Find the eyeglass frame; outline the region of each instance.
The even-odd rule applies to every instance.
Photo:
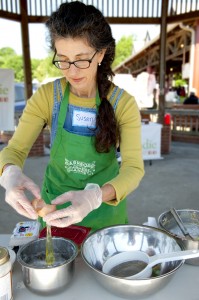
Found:
[[[82,59],[70,62],[71,61],[59,60],[54,60],[55,56],[56,56],[57,52],[55,52],[52,60],[52,64],[57,68],[61,70],[66,70],[70,69],[70,66],[73,64],[76,68],[81,69],[85,69],[89,68],[91,63],[92,63],[93,59],[97,53],[98,51],[97,49],[96,51],[90,59]],[[88,67],[84,68],[81,68],[75,65],[77,64],[74,63],[78,62],[80,61],[85,61],[89,63]],[[69,67],[68,68],[61,68],[56,65],[56,63],[61,63],[59,62],[64,62],[69,64]]]

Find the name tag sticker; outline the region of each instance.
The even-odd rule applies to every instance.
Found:
[[[95,128],[96,126],[96,114],[95,112],[91,112],[79,110],[75,110],[74,108],[73,112],[72,125],[75,126],[82,127]]]

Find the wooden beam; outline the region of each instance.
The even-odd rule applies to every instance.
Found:
[[[0,18],[2,18],[14,21],[19,21],[21,20],[21,16],[19,14],[15,13],[8,12],[6,11],[0,10]]]
[[[162,3],[161,21],[160,40],[160,53],[159,72],[159,110],[158,121],[160,124],[164,124],[165,104],[165,84],[166,64],[166,45],[167,29],[167,25],[166,21],[168,8],[168,0],[164,0]]]
[[[192,11],[192,12],[180,14],[178,15],[168,16],[167,18],[167,22],[168,24],[184,22],[192,21],[198,19],[199,19],[199,11]]]
[[[152,18],[142,17],[143,18],[139,17],[106,17],[107,22],[110,24],[139,24],[143,25],[144,24],[161,24],[161,18],[157,18],[151,17]]]
[[[31,97],[32,93],[32,83],[31,64],[30,54],[29,37],[28,21],[27,10],[27,2],[26,0],[22,0],[20,1],[21,17],[21,25],[22,41],[22,45],[24,64],[24,75],[25,79],[26,95],[26,99],[28,99]]]
[[[194,70],[193,83],[193,87],[196,88],[196,93],[199,98],[199,19],[197,23],[196,21],[195,38],[195,51],[194,66]]]
[[[156,17],[143,17],[145,18],[137,17],[106,17],[107,22],[110,24],[160,24],[161,22],[161,18]],[[31,23],[45,23],[48,19],[50,17],[46,16],[28,16],[28,22]]]

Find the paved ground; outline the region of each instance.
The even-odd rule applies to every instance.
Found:
[[[199,145],[180,143],[172,143],[170,154],[164,156],[162,160],[153,161],[151,166],[147,160],[145,163],[145,171],[146,173],[140,185],[135,192],[129,195],[128,200],[129,224],[141,224],[145,222],[148,216],[157,217],[163,212],[171,207],[179,209],[189,208],[194,209],[199,209]],[[18,215],[4,200],[4,190],[0,186],[0,233],[11,233],[17,222],[27,220],[22,216]],[[24,171],[26,175],[33,179],[35,182],[41,186],[42,182],[43,174],[49,158],[49,155],[37,158],[29,158],[27,159]]]

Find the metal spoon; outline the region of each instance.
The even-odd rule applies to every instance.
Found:
[[[192,240],[192,241],[196,241],[195,240],[189,233],[187,229],[183,223],[183,222],[180,217],[176,210],[174,209],[176,208],[171,208],[170,211],[173,216],[175,220],[182,232],[185,237]]]

